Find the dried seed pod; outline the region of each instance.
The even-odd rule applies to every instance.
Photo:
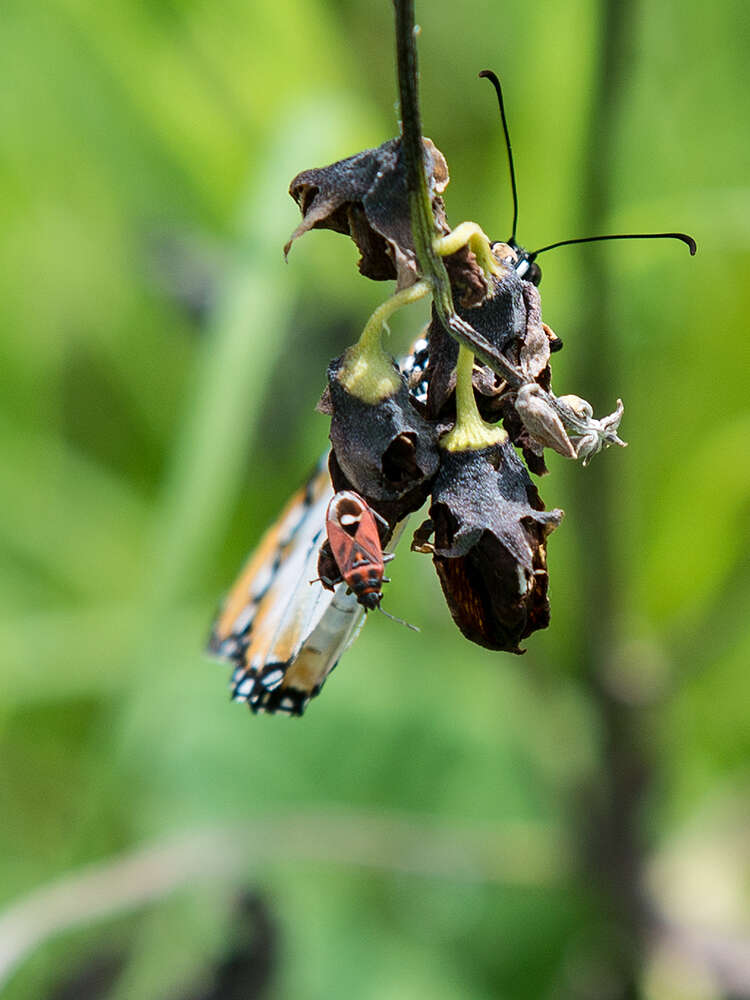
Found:
[[[290,193],[301,209],[303,219],[285,247],[285,253],[289,252],[292,242],[311,228],[325,228],[351,236],[361,253],[359,268],[362,274],[375,280],[397,279],[399,288],[412,284],[418,277],[411,227],[411,219],[405,170],[401,156],[401,139],[396,137],[374,149],[369,149],[325,167],[303,171],[291,181]],[[424,162],[437,230],[443,233],[448,231],[441,195],[449,181],[447,164],[442,154],[429,139],[423,138]]]
[[[538,290],[529,282],[524,280],[510,267],[506,266],[500,276],[489,279],[489,295],[477,306],[469,309],[457,306],[457,312],[474,330],[505,355],[508,361],[528,378],[549,384],[550,340],[541,321],[541,306]],[[428,415],[432,420],[445,415],[455,386],[455,370],[458,354],[458,344],[444,329],[434,310],[429,332],[431,373],[428,394]],[[497,419],[502,410],[499,398],[505,387],[501,379],[484,366],[478,365],[475,371],[474,382],[480,413],[488,420]]]
[[[434,529],[433,558],[453,620],[467,638],[487,648],[520,653],[519,641],[549,624],[549,605],[547,597],[546,538],[564,516],[561,510],[545,511],[538,493],[511,444],[507,443],[481,451],[445,453],[433,489],[430,516]],[[418,529],[415,541],[421,551],[427,551],[428,523]]]
[[[515,400],[515,409],[530,438],[532,447],[539,451],[548,446],[565,457],[576,458],[576,451],[559,416],[551,406],[543,390],[535,383],[529,383],[519,388]]]
[[[549,472],[544,459],[544,450],[535,443],[529,434],[515,408],[512,394],[506,394],[499,400],[503,426],[509,436],[509,440],[522,451],[523,457],[530,472],[538,476],[544,476]]]
[[[329,366],[329,381],[327,403],[331,413],[330,437],[337,465],[344,477],[345,485],[341,481],[335,482],[336,489],[353,489],[381,513],[381,502],[401,502],[385,516],[391,523],[420,506],[429,491],[430,483],[438,468],[439,460],[436,429],[415,410],[405,381],[400,374],[397,390],[376,403],[370,403],[348,392],[338,377],[342,362],[340,357]]]

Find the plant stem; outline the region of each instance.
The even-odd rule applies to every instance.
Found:
[[[501,376],[514,389],[524,382],[521,375],[494,346],[457,315],[454,308],[449,277],[442,260],[435,248],[436,230],[433,217],[431,199],[425,174],[421,118],[419,111],[417,61],[415,38],[414,0],[394,0],[399,93],[402,128],[402,149],[410,200],[412,232],[416,256],[422,277],[431,287],[435,309],[447,332],[461,344],[465,346],[492,370]]]
[[[434,299],[439,312],[448,315],[454,312],[450,282],[444,264],[434,248],[434,239],[438,235],[433,220],[431,201],[424,169],[424,152],[418,94],[417,57],[415,39],[414,0],[395,0],[397,60],[402,136],[401,146],[408,186],[412,229],[416,255],[421,272],[431,285]]]
[[[459,353],[456,368],[456,419],[454,427],[440,439],[440,446],[448,451],[462,451],[477,450],[501,443],[508,439],[507,433],[503,428],[486,423],[480,415],[474,394],[473,381],[474,354],[462,344],[459,348]]]
[[[376,309],[368,321],[357,343],[347,350],[338,377],[346,391],[373,406],[397,392],[402,383],[400,373],[394,368],[393,359],[383,348],[382,337],[388,318],[400,307],[417,301],[429,293],[429,286],[422,280],[394,294]]]

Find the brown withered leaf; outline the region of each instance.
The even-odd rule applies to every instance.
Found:
[[[376,280],[397,279],[399,287],[406,287],[419,278],[412,237],[409,201],[405,172],[401,157],[401,139],[396,137],[374,149],[369,149],[325,167],[306,170],[298,174],[291,182],[290,193],[301,209],[303,219],[284,248],[287,255],[294,240],[310,229],[325,228],[351,236],[360,251],[359,268],[362,274]],[[448,232],[441,195],[449,181],[447,164],[442,154],[429,139],[423,138],[425,168],[433,204],[433,211],[438,232]]]
[[[337,378],[342,359],[338,359],[330,364],[327,401],[331,414],[330,437],[338,468],[347,482],[345,487],[334,480],[335,489],[352,488],[381,513],[381,502],[395,502],[401,517],[420,506],[429,492],[430,483],[438,468],[439,460],[436,429],[423,418],[414,406],[403,377],[396,393],[375,404],[368,403],[348,392]],[[384,515],[390,522],[397,512],[395,508]]]
[[[478,452],[444,453],[433,489],[429,514],[434,526],[434,561],[451,614],[464,636],[487,648],[520,653],[519,641],[549,624],[549,605],[547,596],[546,537],[562,519],[562,510],[545,511],[538,493],[511,444],[507,443]],[[417,532],[418,544],[425,548],[425,526]]]
[[[532,283],[522,279],[522,291],[526,312],[526,327],[519,350],[519,360],[521,369],[528,378],[541,381],[540,377],[548,370],[550,355],[550,338],[541,318],[541,300],[538,288]]]

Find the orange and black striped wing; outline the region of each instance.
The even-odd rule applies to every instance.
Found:
[[[325,514],[333,494],[324,459],[309,482],[290,499],[277,522],[266,533],[230,591],[215,623],[209,646],[211,652],[234,665],[231,683],[233,699],[247,702],[252,711],[301,715],[310,699],[318,694],[329,673],[362,625],[363,612],[343,583],[333,592],[312,581],[317,575],[318,550],[325,539]]]

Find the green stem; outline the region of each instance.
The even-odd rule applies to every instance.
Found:
[[[454,426],[440,441],[441,447],[449,451],[479,450],[504,442],[508,436],[504,429],[486,423],[479,414],[474,393],[473,380],[474,354],[461,344],[456,367],[456,421]]]
[[[436,230],[432,213],[432,205],[425,175],[421,119],[419,110],[417,80],[417,61],[415,41],[414,0],[394,0],[396,28],[397,60],[401,120],[402,124],[402,150],[409,193],[413,240],[420,273],[430,286],[436,311],[445,329],[455,340],[464,345],[492,370],[503,378],[512,389],[524,383],[523,377],[494,346],[457,315],[454,308],[449,277],[435,245]]]
[[[339,381],[349,393],[373,405],[396,393],[402,384],[401,377],[394,365],[393,358],[382,347],[382,334],[388,318],[401,306],[417,301],[427,295],[430,289],[426,282],[420,281],[394,295],[379,306],[370,317],[357,343],[346,351],[339,374]]]
[[[441,248],[450,253],[450,236],[441,240],[434,224],[431,199],[424,170],[424,152],[418,96],[414,8],[414,0],[394,0],[395,13],[398,77],[402,130],[402,149],[409,195],[413,242],[420,272],[431,291],[436,312],[445,329],[460,344],[456,394],[457,418],[455,428],[441,440],[443,447],[452,450],[487,447],[505,439],[505,432],[486,424],[479,415],[473,393],[472,378],[474,355],[505,379],[511,388],[517,388],[525,380],[498,350],[455,313],[449,277],[440,254]],[[477,228],[461,235],[461,246],[470,238],[476,242],[485,235]],[[487,268],[494,272],[496,264],[493,258]]]
[[[454,312],[450,283],[445,266],[434,248],[434,239],[438,234],[433,219],[431,199],[425,174],[421,118],[419,108],[417,78],[417,58],[415,40],[414,0],[394,0],[396,23],[397,60],[402,138],[401,147],[408,187],[413,238],[420,271],[431,287],[438,312],[449,314]]]
[[[446,235],[436,239],[433,244],[436,251],[441,257],[449,256],[466,246],[475,254],[478,263],[485,273],[500,276],[503,272],[503,268],[493,255],[489,239],[477,223],[468,221],[462,223]]]

